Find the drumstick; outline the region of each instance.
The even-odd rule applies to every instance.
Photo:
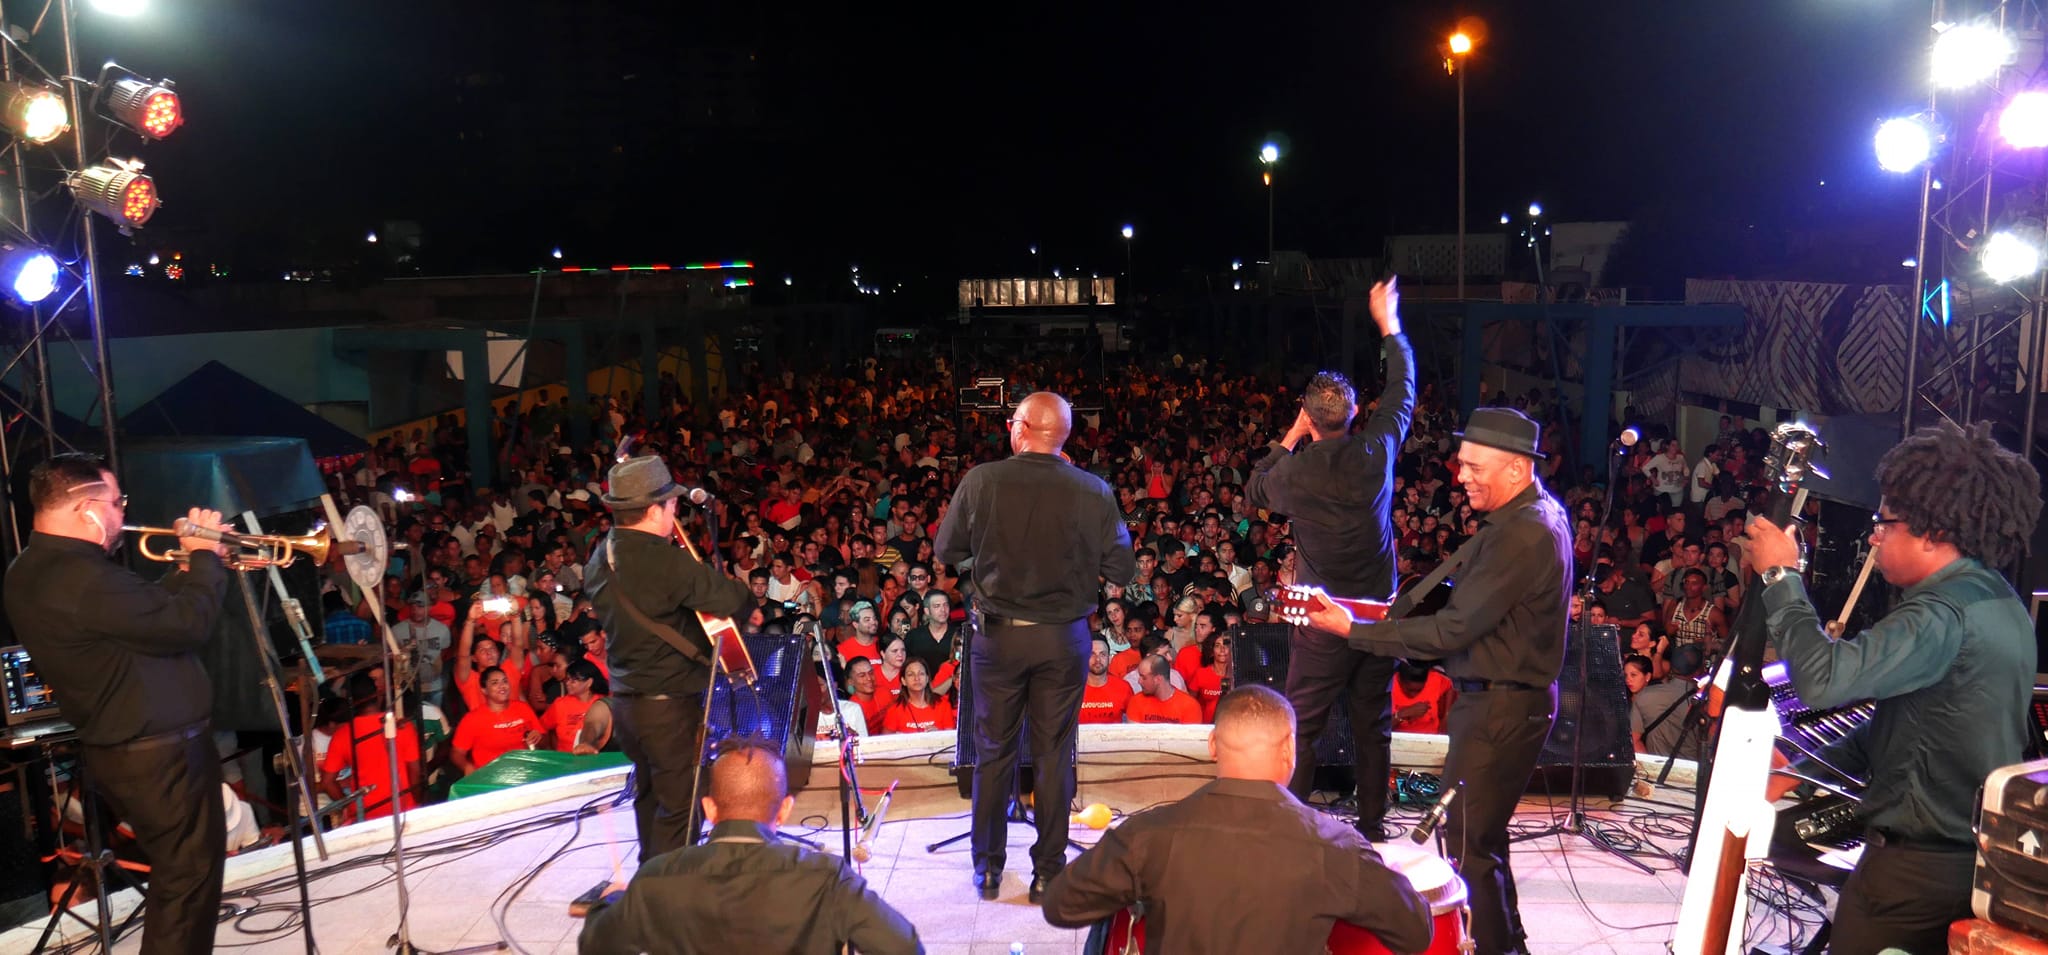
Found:
[[[1873,544],[1868,551],[1852,589],[1835,622],[1837,635],[1843,631],[1852,612],[1868,580],[1874,564],[1874,558],[1878,546]]]

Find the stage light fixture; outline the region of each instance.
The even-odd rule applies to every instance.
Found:
[[[98,11],[104,14],[120,17],[130,17],[137,16],[144,12],[148,5],[148,0],[92,0],[92,6]]]
[[[105,164],[92,166],[72,175],[66,182],[75,200],[86,209],[100,214],[121,225],[124,230],[142,226],[151,218],[160,204],[153,180],[141,172],[142,165],[139,161],[111,159]]]
[[[1991,78],[1998,69],[2012,61],[2016,52],[2012,37],[1986,21],[1953,26],[1939,33],[1934,42],[1931,55],[1931,79],[1937,87],[1952,89],[1966,88]]]
[[[2015,95],[1998,117],[1998,131],[2010,146],[2024,150],[2048,146],[2048,93],[2040,90],[2027,90]]]
[[[1921,116],[1888,119],[1878,127],[1873,142],[1879,167],[1890,172],[1901,173],[1915,171],[1932,156],[1935,143],[1935,134],[1927,121]]]
[[[68,109],[62,97],[57,91],[44,87],[14,82],[0,84],[0,98],[4,98],[4,124],[18,138],[37,145],[48,144],[71,128]]]
[[[111,62],[103,68],[96,96],[96,105],[100,113],[110,120],[151,140],[163,140],[183,124],[181,100],[168,81],[159,82],[148,79]]]
[[[24,304],[34,304],[50,296],[56,289],[61,268],[55,258],[45,250],[23,241],[0,242],[0,285],[4,285],[14,300]]]
[[[1986,277],[1995,283],[2004,284],[2015,282],[2033,275],[2042,268],[2043,252],[2040,242],[2040,230],[2008,229],[1994,233],[1986,241],[1979,255],[1979,263]]]

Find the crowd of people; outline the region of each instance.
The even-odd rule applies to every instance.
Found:
[[[600,735],[578,742],[587,713],[607,721],[604,634],[582,584],[593,548],[611,528],[602,477],[621,448],[663,456],[680,482],[712,492],[704,517],[683,526],[701,549],[716,545],[726,573],[747,583],[754,598],[742,631],[823,630],[844,704],[837,720],[863,734],[955,729],[966,604],[960,572],[937,559],[933,538],[963,472],[1003,454],[997,408],[963,407],[945,361],[912,368],[870,360],[837,380],[755,375],[758,385],[698,413],[672,378],[663,382],[664,407],[650,415],[622,393],[588,409],[592,443],[568,445],[570,407],[547,388],[523,415],[507,402],[496,424],[494,455],[505,475],[486,484],[462,474],[464,431],[452,421],[387,437],[334,483],[345,499],[378,506],[398,542],[382,601],[402,641],[418,647],[419,689],[442,723],[429,729],[429,761],[464,773],[522,746],[597,752],[610,742]],[[1012,395],[1037,386],[1082,396],[1066,455],[1113,486],[1135,553],[1133,579],[1102,582],[1082,722],[1207,723],[1230,684],[1240,624],[1272,621],[1280,589],[1298,574],[1290,516],[1253,507],[1245,482],[1295,403],[1286,385],[1204,360],[1129,366],[1104,379],[1060,363],[1027,364],[1008,375]],[[1694,461],[1658,429],[1621,464],[1611,512],[1603,514],[1604,479],[1587,467],[1570,483],[1553,453],[1541,467],[1574,516],[1576,573],[1599,578],[1592,622],[1619,626],[1632,689],[1670,679],[1686,646],[1713,660],[1739,602],[1743,514],[1760,483],[1765,436],[1722,418],[1722,434]],[[1403,582],[1420,577],[1476,531],[1480,517],[1454,479],[1452,417],[1436,387],[1423,386],[1393,475],[1391,516]],[[324,632],[332,643],[370,640],[370,605],[343,574],[329,573]],[[1396,729],[1434,732],[1455,691],[1411,668]],[[1551,424],[1552,446],[1561,430],[1555,394],[1494,397]]]

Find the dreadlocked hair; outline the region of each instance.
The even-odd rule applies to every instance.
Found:
[[[2025,553],[2042,507],[2039,473],[2028,461],[1994,441],[1989,422],[1978,422],[1965,429],[1945,421],[1920,429],[1885,454],[1877,467],[1879,490],[1885,504],[1917,536],[1953,544],[1963,556],[1974,558],[1994,568],[2008,565]]]

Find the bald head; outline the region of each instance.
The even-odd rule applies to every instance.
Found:
[[[704,801],[705,816],[714,824],[723,820],[755,821],[774,829],[786,817],[793,801],[787,794],[786,770],[781,755],[766,741],[751,737],[734,737],[722,742],[710,772],[710,790]]]
[[[1295,765],[1295,713],[1283,695],[1265,686],[1251,685],[1234,690],[1219,701],[1210,742],[1211,757],[1217,761],[1219,778],[1266,780],[1284,786],[1292,776]]]
[[[1051,392],[1033,392],[1021,401],[1012,416],[1012,450],[1018,452],[1055,453],[1061,450],[1072,429],[1072,414],[1070,404],[1059,395]]]

